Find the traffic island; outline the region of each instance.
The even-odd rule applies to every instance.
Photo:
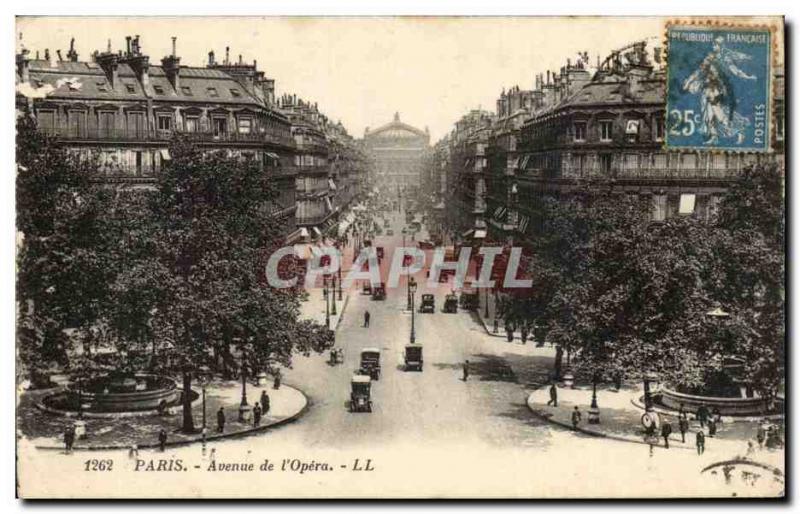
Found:
[[[587,435],[621,441],[648,445],[641,419],[645,411],[639,400],[643,394],[642,389],[629,385],[624,385],[619,389],[598,387],[597,396],[600,424],[588,424],[592,393],[592,388],[588,385],[574,387],[557,387],[558,406],[548,405],[550,399],[549,386],[542,387],[533,391],[528,397],[527,402],[529,409],[537,416],[555,425]],[[717,425],[717,434],[712,438],[708,436],[708,428],[703,429],[706,436],[706,449],[719,444],[737,451],[747,450],[747,440],[755,437],[758,423],[750,419],[733,422],[724,422]],[[689,414],[689,429],[686,435],[686,442],[682,443],[676,413],[671,411],[658,410],[662,419],[669,421],[673,429],[670,439],[670,448],[695,449],[695,435],[702,428],[693,415]],[[581,416],[577,427],[573,427],[572,416],[576,406]],[[658,438],[658,445],[664,446],[663,438]]]
[[[265,431],[292,421],[303,414],[308,404],[307,398],[303,392],[291,386],[283,384],[276,390],[269,386],[247,386],[247,400],[251,408],[259,399],[263,390],[269,395],[269,412],[263,415],[259,425],[255,427],[252,420],[245,422],[238,421],[242,395],[242,383],[237,381],[216,381],[206,387],[206,441],[246,436]],[[196,432],[188,433],[181,431],[183,420],[180,408],[174,408],[164,415],[157,414],[133,416],[120,415],[99,417],[86,417],[82,420],[86,430],[86,437],[75,440],[74,450],[99,450],[159,447],[158,435],[162,429],[167,433],[166,447],[203,442],[203,415],[202,400],[196,400],[193,404],[193,419]],[[64,430],[75,422],[75,418],[57,415],[42,408],[41,400],[55,391],[51,390],[24,391],[20,396],[17,412],[17,431],[18,437],[27,439],[39,449],[64,450]],[[217,413],[222,407],[225,417],[225,424],[222,432],[217,431]],[[201,397],[201,391],[194,391]]]

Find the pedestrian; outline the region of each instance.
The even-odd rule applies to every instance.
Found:
[[[765,425],[763,423],[758,426],[757,430],[756,439],[759,445],[759,449],[763,449],[764,444],[766,439],[766,433],[767,433]]]
[[[678,421],[679,425],[679,429],[681,433],[681,438],[683,443],[685,443],[685,436],[688,431],[689,425],[688,420],[686,416],[682,416],[684,417],[680,417]]]
[[[265,390],[262,390],[260,401],[263,415],[269,414],[268,413],[270,409],[270,399],[268,395]]]
[[[696,417],[700,424],[701,428],[704,428],[707,421],[709,417],[709,412],[708,408],[705,404],[701,404],[698,408],[696,412]]]
[[[220,407],[217,413],[217,432],[221,433],[224,431],[224,427],[226,420],[223,407]]]
[[[664,422],[661,426],[661,436],[663,437],[666,449],[669,449],[669,437],[672,432],[672,426],[668,421],[664,421]]]
[[[463,373],[462,380],[466,382],[468,380],[469,374],[469,360],[465,360],[464,365],[463,363],[462,369]]]
[[[711,417],[708,421],[708,436],[711,437],[715,437],[717,430],[717,425],[716,421],[712,418]]]
[[[712,419],[716,422],[714,423],[721,424],[722,422],[722,418],[720,408],[715,406],[712,411]]]
[[[573,429],[577,429],[578,425],[582,419],[582,415],[580,411],[579,410],[578,406],[574,406],[574,409],[571,415],[571,419],[573,427]]]
[[[705,434],[701,428],[696,434],[696,446],[698,455],[703,455],[705,448]]]
[[[164,428],[162,428],[159,432],[158,436],[159,444],[159,450],[164,453],[167,440],[167,434]]]
[[[74,426],[70,424],[65,428],[64,435],[64,440],[66,453],[71,453],[73,448],[75,437],[75,430]]]
[[[498,333],[499,327],[499,323],[497,318],[495,317],[493,325],[493,333]]]
[[[364,328],[368,328],[370,324],[370,314],[368,310],[365,310],[364,315]]]
[[[680,403],[678,411],[678,417],[679,419],[684,418],[687,416],[684,405],[684,403]]]
[[[281,383],[281,373],[279,369],[276,369],[274,373],[273,389],[277,390],[280,389]]]
[[[557,389],[555,383],[556,382],[552,382],[549,389],[549,395],[550,399],[547,403],[548,406],[552,404],[554,407],[558,407],[557,400]]]
[[[253,419],[254,427],[258,427],[260,424],[260,422],[262,414],[262,409],[260,403],[256,402],[253,409]]]

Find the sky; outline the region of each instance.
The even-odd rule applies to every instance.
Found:
[[[113,51],[125,49],[125,35],[140,35],[142,50],[154,65],[171,52],[171,36],[177,36],[177,53],[183,65],[205,66],[209,50],[214,50],[218,61],[224,57],[225,47],[230,45],[231,59],[257,60],[258,67],[276,81],[276,94],[293,93],[317,104],[333,121],[340,120],[353,136],[362,138],[365,127],[377,127],[391,121],[397,111],[402,121],[422,129],[429,127],[433,143],[448,133],[457,119],[472,108],[495,110],[495,101],[504,87],[532,88],[535,74],[558,69],[569,59],[575,60],[578,52],[589,51],[591,64],[611,51],[638,39],[652,38],[651,44],[662,45],[663,18],[423,17],[21,17],[17,19],[17,34],[26,48],[43,56],[44,49],[68,51],[70,38],[75,37],[80,60],[88,60],[93,50],[105,51],[110,38]]]

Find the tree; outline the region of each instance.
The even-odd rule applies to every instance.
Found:
[[[21,360],[28,368],[35,383],[41,383],[38,370],[45,370],[51,363],[69,365],[68,353],[76,341],[90,341],[93,328],[109,293],[108,287],[116,268],[108,261],[109,249],[114,243],[98,235],[105,233],[103,213],[107,210],[111,199],[110,192],[89,180],[98,167],[93,160],[82,161],[38,130],[34,118],[26,111],[17,120],[17,176],[16,180],[18,248],[17,263],[17,296],[19,312],[19,349]],[[67,335],[67,328],[76,331],[72,338]],[[90,353],[91,345],[85,344],[82,350]]]
[[[203,151],[182,140],[176,140],[170,148],[171,159],[158,178],[155,191],[150,195],[145,216],[138,225],[130,248],[148,251],[135,251],[129,272],[122,273],[113,288],[121,295],[117,327],[125,330],[123,343],[141,351],[141,334],[161,341],[161,349],[153,365],[182,373],[183,389],[190,392],[193,373],[201,367],[215,366],[217,357],[221,356],[225,367],[238,358],[242,370],[277,363],[290,366],[292,352],[322,349],[331,340],[332,334],[298,321],[299,305],[294,291],[270,289],[261,280],[266,256],[282,245],[280,229],[272,216],[272,201],[277,195],[271,178],[259,170],[255,160],[232,157],[220,152]],[[184,394],[183,430],[194,431],[190,394]],[[132,217],[129,209],[123,217]]]

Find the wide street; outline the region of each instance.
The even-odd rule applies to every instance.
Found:
[[[295,357],[293,368],[284,372],[284,381],[302,390],[309,397],[309,409],[295,422],[248,437],[212,442],[204,453],[199,445],[167,449],[166,454],[142,450],[140,459],[183,459],[194,473],[204,473],[210,461],[260,464],[265,458],[280,464],[285,460],[331,463],[337,472],[282,473],[265,482],[264,475],[250,476],[255,495],[291,496],[296,494],[329,496],[332,489],[345,497],[379,493],[398,496],[460,491],[472,496],[562,496],[569,493],[603,497],[613,493],[620,482],[637,483],[636,495],[742,495],[748,492],[724,483],[721,477],[700,473],[704,466],[732,457],[731,446],[712,443],[703,457],[688,449],[665,449],[593,437],[556,427],[533,415],[525,403],[528,394],[545,381],[552,364],[552,348],[510,342],[488,335],[478,320],[462,309],[455,315],[441,312],[444,296],[451,290],[448,284],[426,291],[424,271],[418,274],[417,306],[422,293],[433,292],[436,296],[436,313],[415,315],[416,341],[424,346],[424,372],[403,370],[403,351],[412,328],[405,279],[395,288],[389,288],[386,301],[374,301],[354,285],[336,334],[337,346],[344,349],[344,364],[329,366],[327,354]],[[358,368],[360,349],[374,346],[381,350],[382,374],[372,387],[373,413],[349,413],[350,379]],[[135,472],[135,459],[127,459],[124,451],[95,452],[39,459],[32,455],[29,470],[43,469],[70,472],[83,466],[85,458],[115,458],[123,461],[126,480],[139,485],[144,496],[159,475]],[[182,480],[199,480],[198,495],[220,496],[233,487],[228,480],[240,481],[249,475],[217,474],[210,481],[208,476],[181,475]],[[393,247],[402,245],[403,218],[397,213],[391,218],[395,236],[377,236],[373,244],[385,247],[387,258],[382,261],[382,277],[388,269]],[[377,472],[352,471],[355,458],[363,468],[366,458]],[[91,479],[116,484],[120,476],[96,474]],[[470,379],[462,381],[462,363],[470,360]],[[371,313],[370,328],[362,327],[365,309]],[[161,495],[170,488],[169,480],[155,488]],[[248,395],[254,398],[260,393],[251,385]]]

